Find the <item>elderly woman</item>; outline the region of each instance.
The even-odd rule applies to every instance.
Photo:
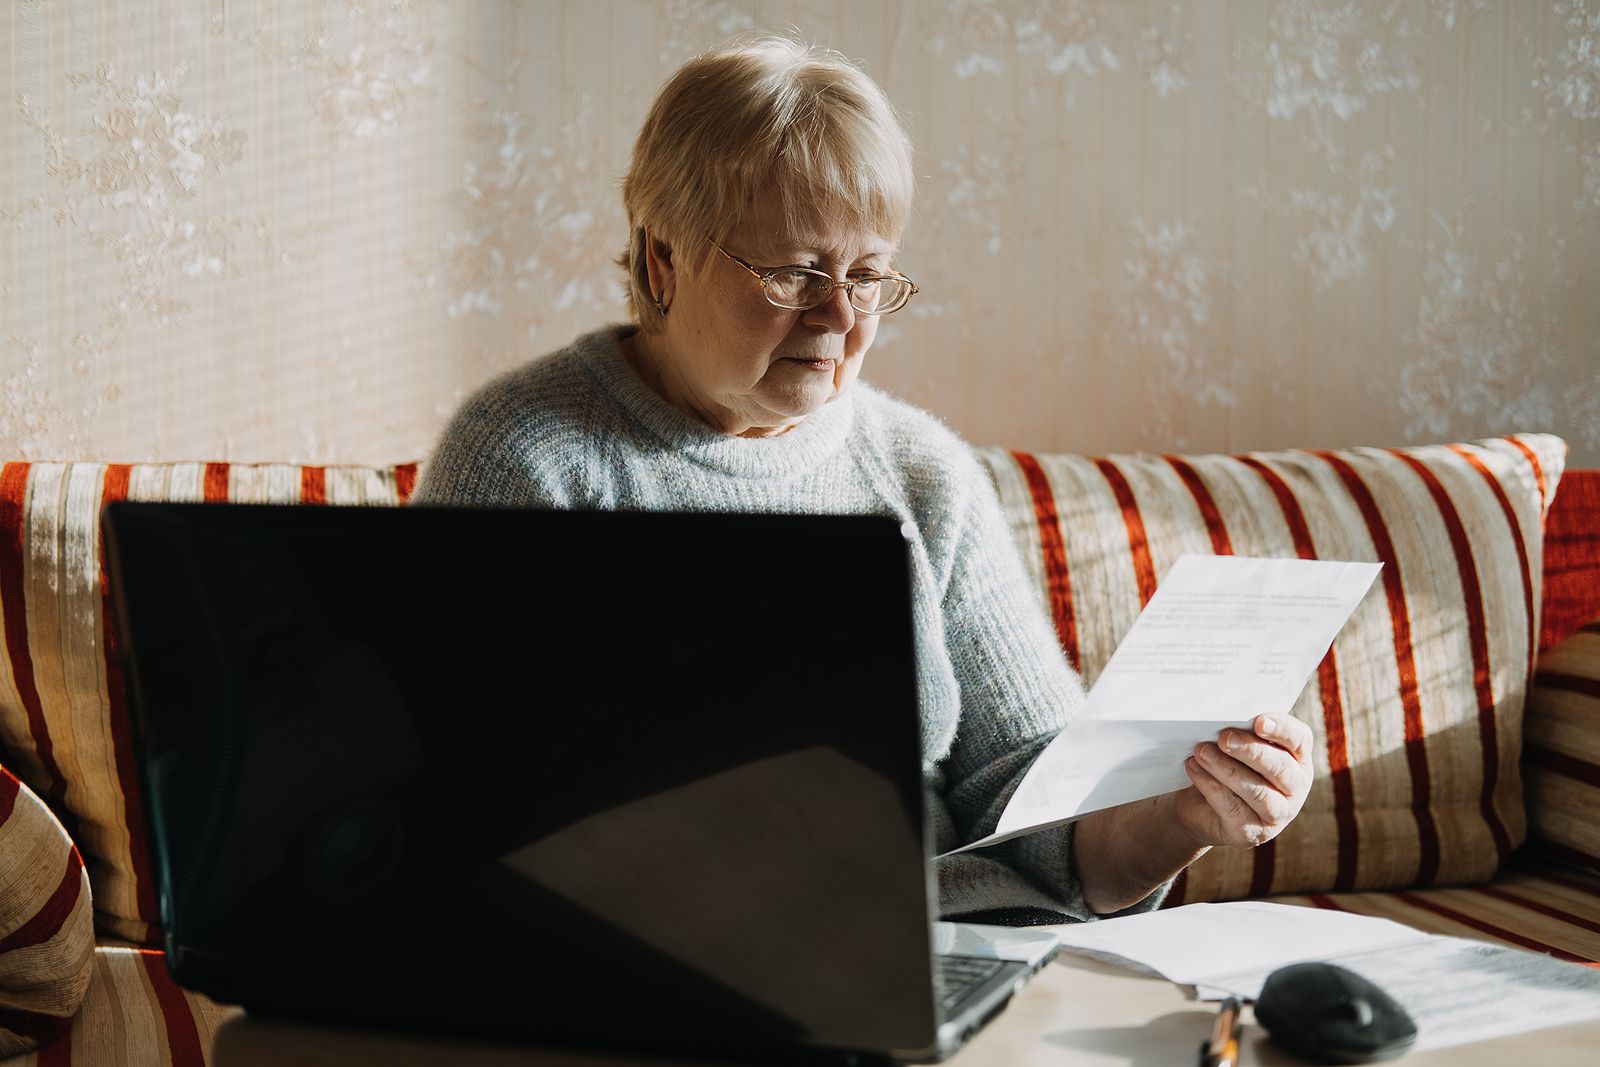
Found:
[[[893,514],[914,526],[914,594],[927,807],[939,853],[989,833],[1026,769],[1083,703],[1084,693],[1015,554],[992,485],[967,445],[933,417],[858,380],[882,316],[902,309],[918,288],[893,265],[913,201],[912,151],[907,137],[879,86],[837,54],[771,38],[715,51],[689,62],[661,89],[639,134],[622,191],[632,232],[623,259],[634,323],[602,328],[488,383],[466,401],[445,431],[415,493],[414,503],[576,508]],[[1226,730],[1186,762],[1192,785],[1176,793],[1098,813],[1075,824],[937,861],[943,914],[1005,922],[1058,921],[1155,908],[1174,874],[1214,846],[1252,847],[1272,838],[1297,814],[1311,785],[1310,730],[1293,718],[1260,716],[1251,730]],[[827,546],[773,547],[773,566],[825,577]],[[772,612],[781,628],[782,605],[729,604],[730,626]]]

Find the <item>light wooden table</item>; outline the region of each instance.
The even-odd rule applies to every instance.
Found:
[[[1209,1035],[1216,1005],[1187,1001],[1179,988],[1163,980],[1139,976],[1093,961],[1063,954],[1010,1003],[1006,1010],[947,1063],[955,1067],[1186,1067],[1196,1064],[1199,1044]],[[390,1067],[448,1064],[463,1067],[642,1067],[659,1061],[400,1037],[262,1022],[235,1016],[219,1028],[213,1050],[212,1067],[262,1067],[384,1064]],[[1389,1062],[1418,1067],[1474,1067],[1512,1063],[1519,1067],[1600,1064],[1600,1024],[1585,1024],[1408,1056]],[[1302,1062],[1271,1045],[1246,1009],[1243,1067],[1291,1067]]]

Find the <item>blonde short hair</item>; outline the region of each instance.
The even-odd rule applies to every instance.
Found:
[[[630,228],[629,246],[618,261],[627,274],[630,311],[643,328],[652,328],[659,316],[649,286],[644,245],[646,227],[673,247],[675,255],[697,263],[750,215],[761,195],[776,195],[781,219],[797,235],[822,221],[853,223],[895,241],[902,235],[912,204],[914,177],[910,140],[881,87],[840,53],[781,37],[742,39],[689,61],[660,90],[639,133],[622,190]]]

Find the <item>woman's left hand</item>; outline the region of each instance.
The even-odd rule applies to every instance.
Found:
[[[1217,742],[1203,742],[1184,763],[1193,785],[1175,795],[1175,818],[1198,846],[1223,845],[1252,848],[1276,837],[1299,813],[1309,793],[1313,777],[1311,757],[1312,734],[1309,726],[1290,716],[1260,715],[1252,722],[1253,730],[1225,729],[1219,733]]]

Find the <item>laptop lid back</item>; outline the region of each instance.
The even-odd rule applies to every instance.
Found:
[[[105,513],[109,566],[145,784],[169,962],[181,983],[265,1014],[646,1049],[928,1048],[936,1031],[907,544],[893,518],[115,503]]]

